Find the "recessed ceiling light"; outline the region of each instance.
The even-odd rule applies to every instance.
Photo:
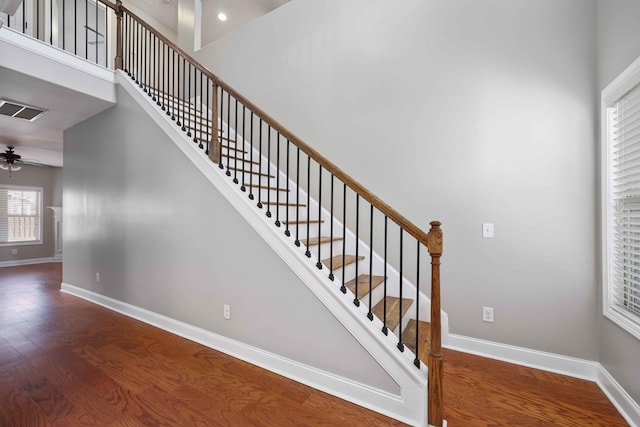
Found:
[[[220,21],[226,21],[227,19],[227,17],[225,13],[221,12],[217,15]]]

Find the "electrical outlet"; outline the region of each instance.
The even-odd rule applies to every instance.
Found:
[[[95,276],[96,283],[100,283],[101,281],[101,276],[99,272],[97,272],[96,271]]]
[[[483,307],[482,320],[486,322],[490,322],[493,323],[494,321],[494,308],[492,307]]]
[[[17,248],[13,248],[12,251],[12,255],[16,255],[18,254],[18,250]]]
[[[224,318],[228,320],[231,318],[230,309],[230,305],[225,304],[223,307],[223,312]]]
[[[494,236],[494,224],[490,223],[484,223],[482,226],[482,237],[485,238],[493,238]]]

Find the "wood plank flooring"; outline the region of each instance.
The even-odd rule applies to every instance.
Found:
[[[297,426],[405,426],[398,422],[205,347],[74,297],[60,293],[61,264],[43,264],[32,266],[0,268],[0,427],[45,426]],[[451,351],[445,349],[445,415],[450,427],[513,426],[627,426],[594,383]]]

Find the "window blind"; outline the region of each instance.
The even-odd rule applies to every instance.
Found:
[[[0,188],[0,243],[10,243],[39,241],[41,237],[41,219],[42,215],[41,198],[41,190],[26,190],[15,188]]]
[[[625,312],[640,321],[640,85],[637,85],[611,106],[607,111],[610,154],[609,204],[612,231],[610,237],[611,256],[610,261],[612,302],[616,308]]]

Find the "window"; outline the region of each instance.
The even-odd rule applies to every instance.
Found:
[[[602,93],[602,103],[603,131],[602,140],[603,176],[602,200],[603,210],[603,266],[604,278],[603,297],[604,315],[640,339],[640,58],[610,84]]]
[[[6,187],[2,186],[0,189],[0,245],[8,245],[35,244],[42,243],[42,188],[14,187]]]

